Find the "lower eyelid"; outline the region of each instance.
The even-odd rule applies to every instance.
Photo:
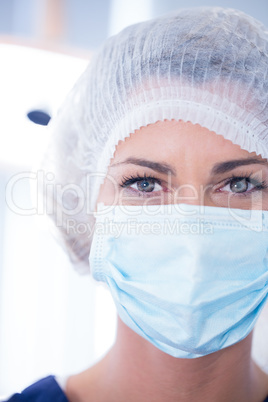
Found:
[[[125,191],[126,191],[126,195],[127,197],[127,193],[131,198],[131,196],[137,198],[141,197],[148,198],[160,198],[161,196],[161,191],[153,192],[144,192],[134,189],[130,187],[127,187],[122,190]]]

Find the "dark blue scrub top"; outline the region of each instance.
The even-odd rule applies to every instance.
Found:
[[[20,394],[15,394],[9,399],[5,402],[68,402],[67,398],[53,376],[49,376],[40,380],[27,388]],[[268,402],[268,397],[263,401]]]
[[[5,402],[68,402],[68,401],[65,395],[55,379],[54,376],[49,376],[40,380],[28,387],[20,394],[15,394],[9,399]]]

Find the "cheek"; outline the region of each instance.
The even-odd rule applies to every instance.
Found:
[[[268,192],[258,192],[256,191],[246,196],[240,195],[241,196],[230,194],[220,193],[212,194],[210,198],[215,206],[229,208],[252,210],[268,210]]]
[[[268,195],[267,195],[263,203],[263,210],[268,211]]]

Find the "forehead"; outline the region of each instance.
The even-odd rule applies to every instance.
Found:
[[[200,125],[181,121],[166,121],[159,121],[137,130],[123,141],[120,141],[116,148],[113,161],[117,163],[131,156],[137,156],[141,158],[152,158],[164,161],[173,159],[182,161],[193,162],[197,160],[212,160],[216,161],[228,158],[229,159],[241,158],[249,156],[249,152],[241,149],[238,145],[232,143],[232,142]]]

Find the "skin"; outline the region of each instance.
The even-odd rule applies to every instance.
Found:
[[[182,203],[248,209],[268,209],[268,188],[260,188],[268,185],[268,162],[254,153],[250,153],[222,137],[200,126],[180,121],[164,121],[143,127],[118,145],[114,157],[111,161],[106,178],[100,190],[98,201],[108,205],[120,204],[133,205],[168,203]],[[79,374],[69,377],[66,388],[66,394],[71,402],[81,401],[112,402],[149,402],[201,401],[234,402],[262,402],[268,394],[268,378],[253,361],[251,357],[252,334],[237,344],[206,356],[195,359],[178,359],[162,352],[128,328],[119,318],[116,342],[104,358],[94,366]],[[133,180],[138,175],[138,181]]]
[[[120,204],[132,205],[181,203],[245,209],[268,209],[268,189],[261,191],[254,191],[254,184],[250,183],[247,192],[237,193],[225,182],[233,176],[248,176],[252,174],[251,181],[268,181],[267,161],[254,153],[250,153],[220,136],[198,125],[174,121],[165,121],[143,127],[117,146],[117,150],[111,163],[105,181],[100,190],[98,201],[107,205]],[[160,181],[151,192],[144,192],[138,191],[138,186],[134,184],[127,187],[120,187],[124,179],[137,175],[143,178],[152,176]],[[149,162],[159,163],[162,168],[169,166],[173,172],[160,173],[152,168],[140,165],[137,159],[142,160],[142,164]],[[237,167],[222,173],[224,166],[221,165],[234,160]],[[236,183],[243,187],[245,183],[241,180]],[[247,164],[243,166],[237,166],[242,162]],[[220,172],[213,172],[217,167]],[[135,163],[128,162],[130,158]]]

